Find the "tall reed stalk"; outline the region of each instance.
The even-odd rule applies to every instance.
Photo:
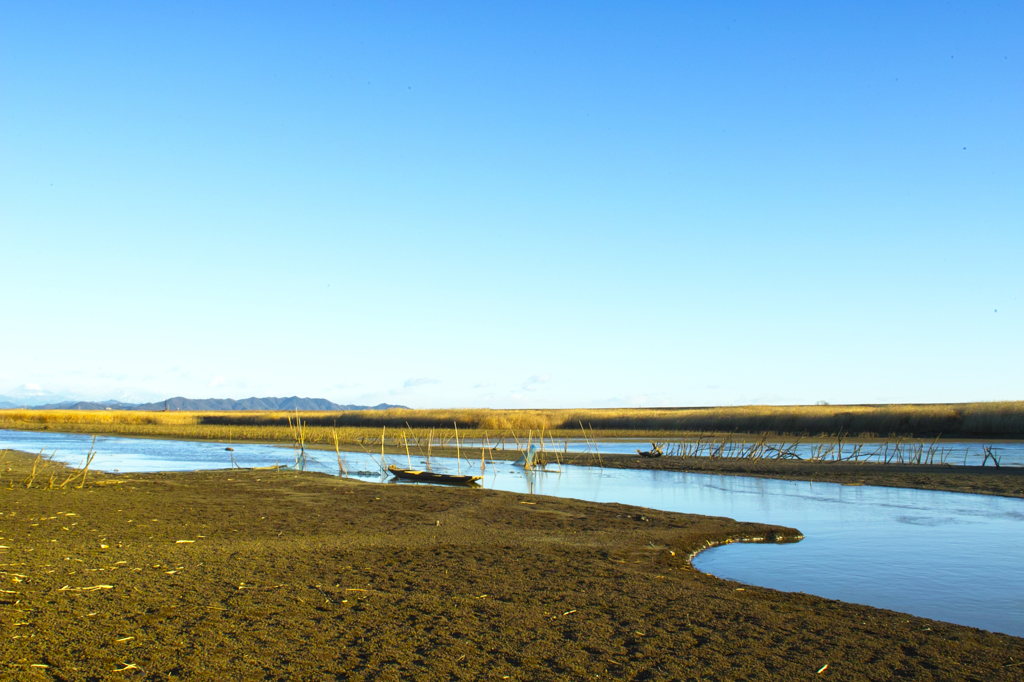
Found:
[[[457,470],[459,475],[461,475],[461,459],[459,438],[457,421],[453,421],[455,429],[455,439],[457,455]]]
[[[347,476],[347,473],[343,464],[340,448],[340,441],[336,431],[332,431],[333,438],[335,447],[339,472],[339,476]]]

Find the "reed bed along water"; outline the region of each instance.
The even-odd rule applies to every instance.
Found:
[[[842,433],[869,437],[894,434],[904,437],[1024,437],[1024,401],[1005,402],[920,405],[766,406],[565,410],[500,410],[478,409],[355,411],[334,413],[306,413],[306,419],[311,426],[390,428],[446,428],[456,421],[463,429],[483,431],[544,430],[558,434],[576,431],[582,423],[606,436],[669,432],[687,433],[702,432],[758,434],[768,432],[783,435],[833,435]],[[224,424],[259,426],[285,425],[289,415],[281,412],[237,413],[202,414],[199,423],[207,425]]]
[[[295,468],[306,469],[307,447],[335,449],[340,472],[345,468],[341,455],[342,447],[381,454],[405,453],[411,462],[412,452],[429,460],[431,452],[455,452],[458,458],[516,458],[534,451],[538,463],[602,465],[602,448],[609,454],[626,452],[613,439],[620,435],[648,438],[660,456],[672,458],[703,457],[712,459],[785,460],[820,462],[859,462],[942,465],[973,463],[1001,467],[1000,447],[952,442],[937,437],[925,440],[894,434],[884,437],[861,433],[856,438],[846,433],[789,436],[767,431],[756,434],[656,431],[599,431],[579,418],[574,429],[487,429],[469,428],[453,419],[450,427],[414,427],[410,418],[401,427],[334,425],[323,425],[327,419],[350,413],[248,413],[244,414],[167,412],[162,413],[5,410],[0,411],[0,428],[217,441],[291,443],[295,450]],[[404,416],[414,411],[391,411]],[[1011,458],[1013,467],[1021,465]]]
[[[768,406],[707,408],[580,410],[405,410],[291,413],[285,412],[176,412],[44,410],[0,410],[0,428],[219,441],[292,442],[296,447],[296,467],[305,463],[305,447],[357,447],[364,450],[413,449],[428,457],[433,449],[472,447],[480,450],[525,453],[532,447],[562,463],[601,463],[597,440],[631,436],[663,443],[664,456],[898,463],[967,463],[967,456],[943,445],[939,437],[983,439],[1024,438],[1024,401],[938,405]],[[586,442],[586,452],[570,452],[570,439]],[[992,450],[983,460],[1000,466],[998,450]]]
[[[724,433],[833,436],[839,434],[869,437],[896,435],[902,437],[933,438],[938,436],[984,438],[1024,438],[1024,401],[1004,402],[918,405],[768,406],[578,410],[496,410],[480,409],[356,411],[337,413],[307,413],[306,420],[312,426],[391,428],[447,428],[456,421],[466,431],[506,432],[542,429],[561,437],[576,432],[581,424],[600,432],[602,436],[635,435],[664,432],[689,433]],[[288,417],[285,413],[236,413],[203,414],[200,423],[207,425],[224,424],[261,426],[284,425]]]
[[[832,440],[817,440],[805,443],[799,437],[791,441],[771,439],[768,434],[763,434],[754,441],[736,441],[729,437],[709,437],[688,441],[662,443],[658,446],[667,457],[698,457],[758,460],[765,459],[819,462],[867,462],[889,464],[945,465],[967,464],[969,450],[958,445],[945,445],[937,438],[931,442],[914,441],[897,437],[877,440],[851,442],[839,436]],[[998,449],[990,445],[981,445],[984,455],[982,467],[990,461],[997,468],[1001,467]]]
[[[513,432],[543,431],[557,438],[578,435],[583,424],[603,437],[637,437],[700,434],[745,434],[754,440],[761,434],[809,437],[859,437],[1024,439],[1024,401],[942,404],[748,406],[735,407],[556,410],[501,410],[477,409],[417,410],[398,409],[302,413],[302,419],[310,431],[310,443],[331,443],[330,430],[338,430],[348,441],[389,429],[452,429],[456,423],[465,436],[477,438],[487,434],[510,437]],[[195,438],[223,438],[230,432],[240,439],[290,441],[292,412],[176,412],[41,410],[0,410],[0,428],[53,429],[77,430],[84,425],[112,433],[166,435]]]

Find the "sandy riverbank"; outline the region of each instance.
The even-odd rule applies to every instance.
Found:
[[[803,595],[743,586],[690,571],[685,557],[707,542],[742,536],[786,537],[796,530],[734,521],[483,490],[365,484],[314,474],[240,470],[178,474],[90,475],[84,489],[47,489],[49,473],[25,489],[32,456],[8,454],[0,480],[0,619],[0,679],[282,679],[446,680],[451,679],[590,680],[809,679],[882,680],[895,678],[1005,680],[1024,678],[1024,639]]]

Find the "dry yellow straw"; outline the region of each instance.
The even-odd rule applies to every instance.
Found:
[[[457,426],[457,422],[453,421],[455,429],[455,437],[457,453],[457,469],[459,474],[461,475],[461,460],[460,453],[459,440]]]

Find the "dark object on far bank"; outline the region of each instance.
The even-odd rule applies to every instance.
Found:
[[[641,457],[650,458],[662,457],[663,453],[660,447],[653,442],[651,443],[652,447],[650,451],[643,451],[637,450],[637,454]]]

